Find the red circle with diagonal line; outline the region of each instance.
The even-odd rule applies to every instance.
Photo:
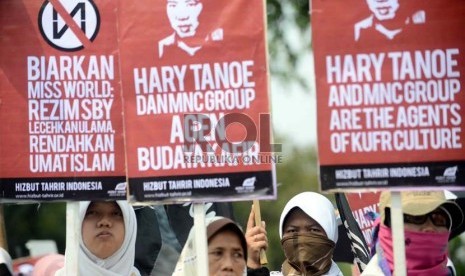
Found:
[[[40,31],[47,43],[58,50],[67,51],[77,51],[89,46],[96,37],[98,33],[100,25],[100,17],[96,4],[91,0],[81,1],[77,3],[75,1],[49,0],[44,2],[39,13],[38,19],[38,23]]]

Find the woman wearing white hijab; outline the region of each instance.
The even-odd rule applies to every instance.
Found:
[[[78,257],[79,275],[85,276],[89,275],[112,276],[140,276],[139,271],[134,267],[135,249],[135,245],[137,229],[136,217],[133,208],[125,201],[85,201],[79,203],[79,221],[81,222],[79,226],[79,250]],[[55,275],[75,275],[71,272],[66,272],[66,263],[64,268],[58,271]]]
[[[338,237],[338,227],[333,205],[326,197],[320,194],[312,192],[303,192],[293,197],[285,206],[280,218],[280,225],[279,232],[282,246],[286,259],[282,266],[282,275],[288,276],[293,275],[324,275],[335,276],[343,275],[337,265],[332,259],[333,253]],[[272,275],[280,275],[273,271]]]

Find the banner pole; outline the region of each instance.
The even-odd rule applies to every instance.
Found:
[[[399,276],[406,276],[406,261],[405,246],[403,214],[401,202],[401,193],[398,191],[391,191],[391,223],[393,238],[394,260],[394,275]]]
[[[259,200],[253,200],[253,205],[255,217],[255,224],[256,226],[260,225],[261,227],[262,223],[260,208],[260,205]],[[260,252],[260,262],[262,265],[266,265],[268,263],[266,253],[264,249],[261,249]]]
[[[6,231],[4,215],[4,208],[3,204],[0,204],[0,246],[6,250],[7,252],[8,250],[8,245],[6,235]]]
[[[78,229],[80,229],[78,223],[80,223],[79,218],[79,202],[66,202],[66,244],[65,265],[65,269],[66,275],[78,275],[78,258],[79,240],[79,236]]]
[[[195,248],[198,262],[197,265],[197,275],[208,275],[209,272],[207,254],[208,250],[207,249],[207,239],[205,217],[205,209],[203,203],[193,203],[194,218],[194,222],[195,244],[196,244]]]

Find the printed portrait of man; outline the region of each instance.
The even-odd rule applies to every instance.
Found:
[[[169,49],[176,48],[186,53],[190,56],[194,56],[202,47],[205,42],[211,40],[219,41],[223,39],[223,30],[218,28],[211,32],[200,32],[200,21],[199,19],[204,8],[203,0],[166,0],[166,13],[170,23],[173,33],[159,41],[158,45],[159,55],[160,59]]]
[[[390,40],[391,40],[400,34],[407,25],[412,24],[424,24],[426,20],[425,11],[419,10],[413,13],[399,15],[399,11],[400,5],[399,0],[365,0],[371,13],[371,15],[364,19],[358,22],[354,26],[354,35],[355,41],[359,41],[363,33],[372,33],[380,35]]]

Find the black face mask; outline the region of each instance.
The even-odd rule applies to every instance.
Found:
[[[322,275],[328,272],[331,269],[333,252],[335,247],[335,243],[326,237],[319,234],[305,233],[307,234],[298,234],[283,238],[281,242],[286,258],[287,258],[283,265],[283,271],[284,275]]]

